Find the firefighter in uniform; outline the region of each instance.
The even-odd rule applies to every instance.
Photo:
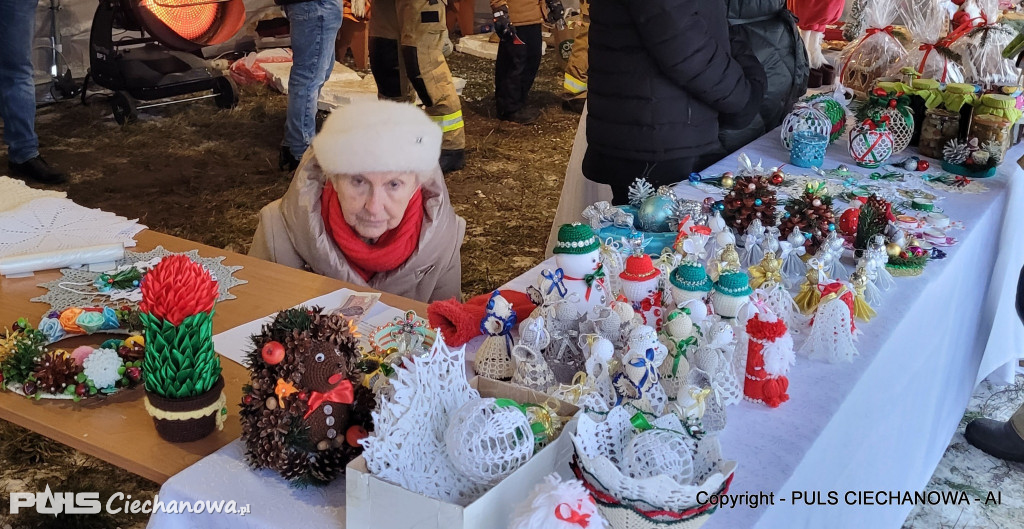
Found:
[[[581,20],[575,35],[570,56],[564,74],[563,89],[563,109],[582,114],[587,95],[588,49],[588,37],[590,23],[589,8],[590,0],[580,0]]]
[[[369,49],[371,70],[376,82],[379,96],[387,99],[408,101],[413,99],[410,85],[422,102],[428,115],[442,128],[443,138],[440,165],[444,172],[461,169],[465,164],[465,131],[460,101],[453,83],[452,76],[442,51],[446,33],[445,4],[440,0],[374,0],[369,30]]]

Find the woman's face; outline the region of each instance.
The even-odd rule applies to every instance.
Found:
[[[418,187],[416,174],[409,172],[377,172],[351,175],[337,175],[333,180],[345,221],[363,238],[374,240],[398,225],[403,217],[410,199]]]

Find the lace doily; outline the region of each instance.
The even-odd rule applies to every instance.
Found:
[[[35,189],[28,186],[23,181],[4,176],[0,176],[0,212],[5,212],[14,210],[36,199],[49,197],[56,198],[66,198],[66,193],[57,191]]]
[[[380,479],[431,498],[464,506],[472,502],[486,491],[485,486],[474,483],[454,467],[447,453],[444,437],[448,428],[450,416],[469,401],[480,397],[479,393],[468,385],[465,370],[465,347],[450,351],[438,330],[438,338],[427,355],[404,359],[391,382],[393,391],[378,395],[378,411],[372,412],[375,430],[361,442],[369,471]]]
[[[576,432],[572,437],[581,470],[590,477],[589,482],[606,490],[608,494],[620,501],[630,500],[633,506],[647,510],[665,510],[681,512],[698,504],[696,497],[700,490],[710,494],[720,490],[735,468],[735,461],[722,461],[717,437],[706,436],[699,440],[686,437],[693,463],[693,484],[681,484],[664,474],[642,479],[631,478],[622,470],[628,459],[626,451],[636,431],[631,421],[633,408],[614,407],[600,422],[586,413],[579,415]],[[669,414],[651,421],[652,428],[680,432],[686,432],[676,415]]]
[[[112,302],[111,296],[98,292],[93,283],[101,273],[78,269],[63,269],[61,278],[38,285],[49,292],[30,301],[50,304],[50,308],[46,313],[54,311],[61,312],[72,307],[120,306],[127,303],[122,301]],[[200,256],[198,250],[191,250],[183,254],[207,269],[218,283],[219,294],[218,301],[230,300],[236,297],[228,291],[234,287],[248,282],[234,276],[235,272],[242,269],[242,266],[229,266],[222,263],[224,256],[208,258]],[[133,252],[126,252],[125,258],[117,263],[118,266],[149,262],[176,253],[159,246],[150,251],[141,253]]]
[[[5,228],[0,234],[0,257],[7,257],[79,249],[87,247],[117,243],[130,247],[135,245],[134,236],[147,227],[134,220],[130,220],[102,210],[86,208],[64,198],[44,197],[33,200],[28,205],[0,214],[0,224]]]

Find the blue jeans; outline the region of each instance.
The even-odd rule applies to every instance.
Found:
[[[3,138],[8,147],[8,158],[11,163],[21,163],[38,156],[38,139],[34,127],[36,104],[31,53],[36,11],[38,0],[0,0],[0,117],[3,121]]]
[[[334,45],[337,33],[341,26],[343,14],[341,0],[309,0],[309,1],[284,5],[285,12],[290,24],[293,61],[288,84],[288,103],[284,139],[281,146],[287,147],[295,158],[301,158],[315,134],[315,118],[320,90],[332,72],[334,60]]]

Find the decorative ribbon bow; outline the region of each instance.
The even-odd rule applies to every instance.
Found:
[[[661,300],[662,294],[659,290],[653,294],[643,299],[639,304],[638,308],[643,311],[649,311],[655,308],[661,308]]]
[[[332,402],[342,404],[352,404],[354,401],[354,390],[350,381],[346,379],[340,381],[337,385],[327,392],[323,393],[314,391],[310,392],[308,403],[308,410],[303,419],[307,418],[324,403]],[[342,376],[337,374],[332,376],[330,380],[341,377]]]
[[[655,350],[649,347],[645,352],[645,356],[634,360],[628,363],[630,367],[643,368],[644,372],[639,382],[635,382],[626,375],[625,371],[621,371],[617,373],[613,382],[617,382],[622,378],[626,378],[633,386],[636,391],[635,401],[643,398],[643,390],[653,370],[652,364],[655,359]],[[623,399],[621,393],[617,397],[615,405],[620,405]]]
[[[567,295],[568,291],[564,284],[564,271],[560,268],[558,268],[553,271],[549,270],[543,270],[541,274],[543,278],[552,282],[544,296],[550,295],[552,292],[557,290],[559,297],[564,297]]]
[[[919,50],[924,52],[922,58],[916,71],[916,74],[923,75],[928,58],[933,51],[939,50],[939,55],[943,61],[943,68],[941,76],[939,80],[942,83],[946,83],[948,78],[949,60],[945,53],[948,53],[948,47],[953,41],[946,42],[946,39],[941,39],[934,44],[929,43],[925,43],[920,46]]]
[[[557,519],[568,523],[577,525],[583,528],[587,528],[589,525],[590,514],[584,514],[578,510],[574,509],[567,503],[561,503],[555,507],[554,514]],[[577,505],[577,509],[582,509],[582,504],[578,503]]]
[[[970,179],[961,175],[956,175],[954,179],[954,187],[965,187],[971,183]]]
[[[583,218],[587,219],[591,227],[596,230],[607,226],[614,223],[615,213],[620,210],[615,208],[607,201],[599,201],[590,206],[586,207],[582,213]]]
[[[585,299],[589,302],[590,295],[595,282],[603,286],[605,277],[606,277],[603,268],[603,264],[599,263],[597,268],[593,273],[584,275],[586,276],[579,278],[571,277],[563,274],[563,278],[567,280],[581,280],[585,282],[587,286],[587,289],[585,295]]]
[[[687,358],[687,349],[696,343],[696,336],[691,336],[676,343],[675,352],[671,353],[673,357],[673,363],[671,373],[674,378],[677,374],[678,368],[681,358]]]
[[[883,28],[878,28],[872,27],[867,29],[866,34],[868,36],[874,35],[878,33],[886,33],[891,36],[893,36],[894,26],[890,25]]]

